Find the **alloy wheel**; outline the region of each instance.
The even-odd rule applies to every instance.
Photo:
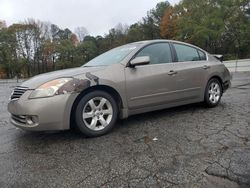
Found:
[[[113,113],[113,109],[111,104],[109,100],[103,97],[97,97],[90,99],[86,104],[83,109],[82,116],[84,122],[87,127],[92,130],[97,131],[103,130],[104,128],[108,126],[112,119]]]
[[[208,93],[209,95],[209,101],[214,104],[215,104],[220,100],[221,94],[221,89],[218,83],[214,82],[212,82],[209,87]]]

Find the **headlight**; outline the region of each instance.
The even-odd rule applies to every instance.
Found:
[[[40,86],[32,92],[29,98],[33,99],[35,98],[50,97],[59,94],[58,91],[61,87],[73,79],[71,78],[59,78],[61,79],[56,79],[48,82]]]

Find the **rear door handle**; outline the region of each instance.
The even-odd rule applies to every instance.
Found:
[[[171,70],[168,72],[168,75],[174,75],[178,73],[177,71]]]
[[[210,68],[210,66],[206,65],[205,66],[204,64],[203,69],[205,69],[205,70]]]

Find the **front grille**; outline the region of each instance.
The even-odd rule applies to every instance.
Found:
[[[18,123],[22,124],[26,124],[26,116],[22,115],[17,115],[11,114],[11,118]]]
[[[11,100],[18,99],[28,90],[28,87],[18,86],[17,85],[14,89],[14,90],[11,96]]]

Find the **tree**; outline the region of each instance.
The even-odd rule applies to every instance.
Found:
[[[55,58],[57,57],[56,52],[56,43],[53,42],[49,39],[47,39],[42,43],[41,48],[41,54],[40,59],[42,63],[42,71],[40,72],[48,72],[50,70],[55,70]]]
[[[32,60],[34,57],[34,49],[33,42],[35,30],[34,25],[28,24],[12,24],[14,25],[10,26],[10,30],[14,33],[16,40],[17,47],[16,45],[16,47],[17,57],[22,60],[22,62],[26,65],[27,69],[27,75],[30,76],[32,75],[31,69],[32,65]]]
[[[149,15],[154,21],[155,25],[157,25],[159,27],[163,17],[167,8],[171,7],[170,3],[167,1],[163,1],[165,2],[161,2],[157,4],[155,8],[150,10]]]
[[[120,23],[118,23],[115,27],[115,29],[116,33],[122,35],[126,35],[128,32],[128,25]]]
[[[244,38],[247,38],[247,32],[243,32],[248,29],[249,22],[249,18],[244,10],[246,10],[249,3],[247,0],[227,0],[223,1],[219,0],[202,0],[204,1],[196,0],[184,0],[173,8],[178,18],[177,26],[178,28],[176,39],[192,43],[197,45],[207,50],[212,53],[233,54],[237,54],[236,56],[242,57],[246,55],[243,54],[244,49],[250,42],[246,42]]]
[[[81,43],[88,34],[89,34],[86,28],[84,27],[78,27],[75,29],[75,33],[78,38],[78,39]]]
[[[161,21],[160,28],[160,33],[162,38],[171,39],[175,39],[177,34],[177,23],[178,19],[177,15],[175,15],[173,7],[168,7],[165,11],[164,15]]]
[[[246,56],[247,55],[247,51],[249,51],[250,39],[250,18],[248,13],[249,5],[250,7],[250,2],[245,0],[240,0],[242,1],[229,1],[221,2],[222,6],[224,10],[225,19],[224,24],[225,22],[225,32],[223,36],[224,41],[227,45],[227,50],[230,54],[234,53],[237,58]]]
[[[7,27],[6,22],[2,20],[0,20],[0,30]]]
[[[106,34],[103,36],[92,36],[88,35],[87,29],[83,27],[77,27],[74,34],[70,29],[61,28],[57,25],[32,19],[25,20],[25,21],[8,27],[4,21],[0,21],[0,72],[5,71],[9,78],[13,77],[18,74],[28,77],[34,75],[58,69],[80,66],[96,56],[112,48],[131,42],[161,38],[174,39],[191,43],[196,45],[212,53],[219,53],[224,54],[226,58],[230,59],[250,57],[250,4],[249,0],[184,0],[172,7],[167,0],[159,3],[153,8],[147,12],[146,16],[136,23],[129,26],[119,23]]]
[[[11,33],[9,29],[5,28],[2,28],[0,31],[0,68],[2,73],[5,72],[9,78],[13,77],[14,76],[18,73],[20,72],[20,67],[17,65],[19,65],[17,61],[18,60],[16,56],[16,45],[15,36]]]
[[[134,42],[142,40],[144,40],[143,31],[143,29],[140,23],[136,23],[136,24],[131,25],[128,31],[127,38],[127,42]]]

